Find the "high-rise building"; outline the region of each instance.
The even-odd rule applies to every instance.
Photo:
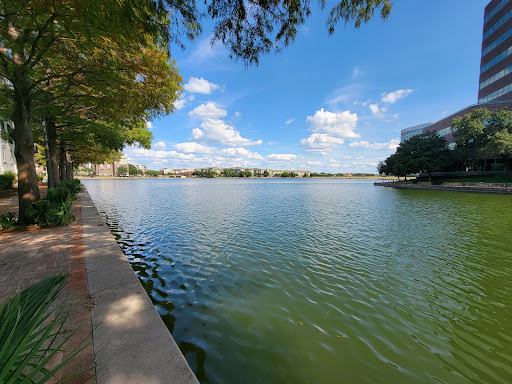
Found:
[[[484,17],[480,77],[479,82],[478,103],[481,104],[489,102],[512,101],[512,0],[491,0],[484,10]]]

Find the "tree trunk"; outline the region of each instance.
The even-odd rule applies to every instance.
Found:
[[[53,180],[53,170],[50,162],[49,151],[48,138],[47,129],[47,125],[46,121],[43,121],[42,126],[45,153],[45,157],[47,172],[47,181],[48,189],[52,189],[56,187],[55,186]]]
[[[53,183],[56,188],[59,183],[59,175],[57,153],[57,132],[55,123],[52,118],[49,118],[47,122],[48,145],[49,149],[49,154],[50,164],[52,168]]]
[[[70,154],[66,151],[66,156],[65,154],[66,162],[66,179],[69,180],[73,180],[73,163],[72,163]]]
[[[60,147],[60,164],[59,168],[60,172],[60,181],[65,181],[66,179],[66,149],[64,143],[61,142]]]
[[[508,178],[510,177],[510,160],[508,155],[502,157],[504,157],[505,174],[505,177]]]
[[[30,204],[40,199],[40,194],[39,190],[34,158],[34,146],[31,121],[31,97],[28,82],[28,74],[26,70],[20,70],[14,74],[13,80],[14,100],[14,109],[13,113],[14,131],[15,154],[18,172],[19,224],[26,224],[25,211]]]
[[[428,171],[428,179],[431,184],[432,182],[432,171]]]

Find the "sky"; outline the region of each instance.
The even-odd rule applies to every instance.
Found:
[[[333,36],[328,35],[326,24],[328,10],[313,9],[312,15],[300,29],[294,42],[280,53],[261,56],[258,67],[245,68],[243,63],[229,59],[227,49],[220,44],[210,47],[211,30],[206,24],[203,33],[195,42],[186,42],[186,50],[170,49],[183,80],[183,91],[173,113],[147,123],[154,137],[151,150],[132,147],[123,149],[130,163],[145,165],[150,169],[170,168],[227,167],[237,166],[335,173],[376,173],[377,163],[396,151],[402,129],[428,122],[434,122],[477,102],[484,9],[489,0],[396,0],[390,16],[384,23],[379,16],[357,29],[339,24]]]

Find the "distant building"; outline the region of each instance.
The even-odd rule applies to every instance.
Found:
[[[167,168],[161,168],[160,170],[160,174],[165,175],[166,175],[171,172],[171,169]]]
[[[135,167],[145,175],[147,171],[147,166],[145,165],[134,165]]]
[[[14,151],[14,142],[8,139],[8,131],[14,127],[12,121],[4,121],[0,120],[0,132],[1,130],[0,139],[1,156],[0,161],[0,174],[3,174],[5,172],[10,171],[17,174],[17,169]]]
[[[128,176],[129,168],[128,162],[126,158],[122,157],[119,161],[115,161],[112,163],[95,164],[93,165],[94,169],[94,174],[97,176]],[[122,167],[126,168],[126,172],[119,173],[118,169],[122,166]]]
[[[423,133],[423,130],[433,124],[431,121],[430,123],[426,123],[407,128],[402,130],[401,133],[401,141],[399,142],[404,142],[412,137]]]

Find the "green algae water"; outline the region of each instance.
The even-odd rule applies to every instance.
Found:
[[[512,383],[512,200],[510,196],[429,191],[414,191],[377,187],[367,180],[272,179],[157,179],[149,180],[83,180],[86,187],[201,383],[357,383]]]

